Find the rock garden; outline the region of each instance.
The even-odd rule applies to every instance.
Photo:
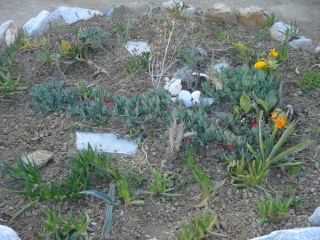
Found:
[[[12,229],[16,239],[160,239],[274,239],[282,235],[286,239],[319,239],[320,213],[316,210],[320,205],[319,195],[320,115],[319,95],[320,81],[320,48],[313,45],[312,40],[299,35],[299,22],[283,23],[273,14],[256,7],[241,10],[236,14],[223,4],[215,4],[210,11],[178,2],[170,1],[160,5],[155,4],[130,8],[116,3],[103,14],[93,10],[60,8],[53,13],[43,12],[19,30],[11,21],[0,26],[0,34],[3,38],[0,56],[0,229],[5,234]]]

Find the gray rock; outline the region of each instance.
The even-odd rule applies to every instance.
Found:
[[[113,4],[105,11],[106,12],[102,15],[106,17],[117,18],[125,16],[127,12],[126,9],[127,8],[123,5],[118,3],[114,4]]]
[[[147,42],[139,41],[128,41],[125,47],[133,56],[141,56],[143,52],[148,53],[146,52],[150,52],[150,47]]]
[[[0,239],[3,240],[21,240],[16,232],[12,229],[6,226],[2,225],[0,225]]]
[[[271,37],[276,40],[280,42],[283,42],[285,40],[285,36],[284,34],[286,30],[286,29],[290,29],[290,26],[285,23],[281,22],[275,22],[271,27],[269,30]],[[298,34],[298,29],[297,32]]]
[[[249,6],[251,7],[241,8],[239,10],[239,19],[240,23],[248,27],[255,28],[262,28],[266,26],[268,20],[267,19],[267,15],[263,10],[262,8],[255,6]]]
[[[206,19],[217,22],[220,21],[231,24],[235,24],[234,25],[238,23],[238,20],[236,14],[226,5],[222,3],[215,3],[212,8],[209,8],[206,10],[204,15]]]
[[[312,40],[304,37],[305,36],[300,36],[299,39],[295,39],[289,42],[288,41],[288,45],[294,49],[299,49],[305,51],[309,51],[310,53],[312,46]]]
[[[308,221],[313,225],[319,227],[320,225],[320,208],[319,206],[309,218]]]
[[[320,238],[320,227],[309,227],[307,228],[299,228],[284,230],[275,231],[267,235],[251,239],[252,240],[302,240],[319,240]]]
[[[44,167],[47,163],[49,161],[53,158],[53,153],[49,151],[43,150],[38,150],[32,153],[27,155],[28,156],[23,156],[22,159],[25,163],[27,163],[27,159],[32,162],[32,161],[40,168]]]
[[[9,45],[14,42],[15,38],[15,35],[17,31],[17,27],[14,23],[13,20],[10,20],[0,25],[0,40],[2,40],[4,38],[7,45]]]

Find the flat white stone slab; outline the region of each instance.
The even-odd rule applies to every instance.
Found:
[[[90,144],[92,148],[99,152],[116,153],[118,154],[133,155],[135,154],[138,148],[138,146],[137,142],[140,142],[140,138],[136,139],[136,142],[132,140],[128,140],[123,138],[118,139],[116,135],[111,133],[94,133],[80,132],[76,132],[76,141],[77,149],[87,149],[88,145],[88,143]]]
[[[147,42],[130,41],[126,44],[125,48],[134,56],[141,56],[142,52],[150,52],[150,48]]]

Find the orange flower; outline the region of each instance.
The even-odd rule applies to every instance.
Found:
[[[272,112],[271,115],[271,119],[275,119],[277,117],[278,113],[276,112]]]
[[[269,56],[273,57],[277,57],[279,54],[274,47],[269,54]]]
[[[266,67],[266,62],[264,61],[258,61],[254,64],[254,68],[256,68],[261,69]]]
[[[278,127],[280,129],[286,126],[286,122],[284,118],[278,118],[275,120],[275,124],[274,127]]]

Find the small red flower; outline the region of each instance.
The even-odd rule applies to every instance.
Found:
[[[103,101],[104,101],[104,97],[101,97],[100,100]]]
[[[128,98],[131,98],[132,96],[132,94],[128,93],[130,94],[126,94],[127,99]]]
[[[191,142],[189,141],[191,140],[186,139],[185,142],[188,146]]]
[[[113,105],[112,101],[111,103],[110,101],[108,104],[108,109],[112,109],[111,108]]]
[[[257,123],[253,123],[249,126],[251,126],[251,128],[257,128],[258,124]]]
[[[84,102],[80,99],[78,101],[79,106],[80,105]]]
[[[237,125],[236,124],[234,128],[237,129],[240,127]]]
[[[166,107],[166,111],[170,111],[170,108],[168,107]]]
[[[223,146],[222,145],[218,145],[217,148],[219,150],[223,149]]]

